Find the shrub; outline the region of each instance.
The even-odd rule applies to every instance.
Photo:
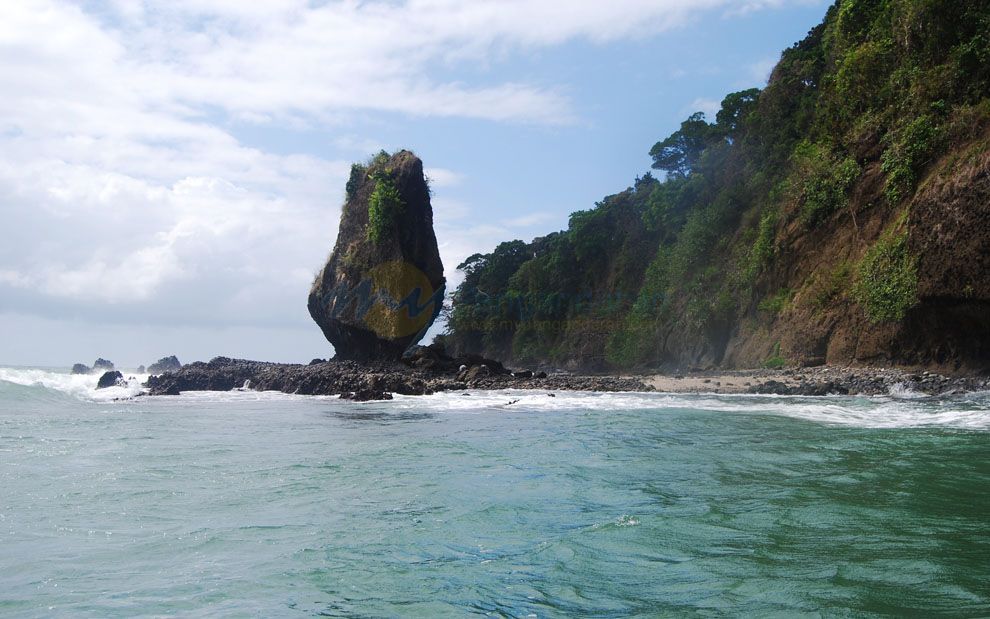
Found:
[[[890,67],[890,41],[868,41],[848,50],[840,61],[836,75],[836,95],[841,102],[839,111],[850,118],[877,105],[877,87],[884,82]]]
[[[404,206],[401,196],[392,178],[384,174],[375,175],[375,187],[369,199],[369,207],[368,238],[375,242],[381,241],[402,211]]]
[[[867,252],[858,267],[854,293],[856,299],[864,308],[869,319],[874,323],[885,322],[894,322],[903,319],[907,311],[917,303],[917,267],[915,258],[908,253],[907,246],[907,231],[883,237]]]
[[[351,167],[349,178],[345,186],[346,198],[349,200],[353,199],[368,169],[363,164],[354,163]]]
[[[771,210],[762,215],[759,222],[757,234],[745,263],[745,268],[743,272],[743,279],[747,282],[753,282],[760,271],[771,261],[776,250],[775,242],[776,236],[777,210]]]
[[[764,367],[768,369],[778,369],[786,366],[788,362],[781,354],[780,342],[777,342],[774,347],[769,357],[763,363]]]
[[[931,115],[926,114],[917,118],[893,134],[891,146],[883,152],[881,169],[887,175],[885,194],[891,205],[900,202],[914,187],[918,179],[918,173],[931,159],[941,144],[943,132]]]
[[[773,295],[764,299],[759,303],[758,308],[761,311],[767,312],[773,315],[777,315],[788,307],[793,296],[793,292],[789,288],[784,288]]]
[[[380,168],[384,166],[389,160],[391,156],[388,152],[383,149],[368,160],[366,167],[370,170],[378,172]]]
[[[829,154],[826,149],[816,144],[804,142],[795,149],[794,162],[799,180],[801,208],[799,218],[809,228],[816,226],[834,212],[847,204],[849,193],[863,170],[852,157],[841,158]]]

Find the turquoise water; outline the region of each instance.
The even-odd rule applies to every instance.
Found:
[[[990,615],[990,397],[925,398],[804,398],[575,394],[527,392],[452,394],[365,404],[271,394],[235,393],[108,401],[126,389],[95,394],[85,377],[0,369],[0,612],[11,617],[224,616],[503,616],[507,617],[752,616]]]

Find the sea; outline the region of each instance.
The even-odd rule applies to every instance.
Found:
[[[128,386],[96,391],[97,376],[71,376],[67,369],[1,368],[0,373],[0,617],[771,617],[990,616],[990,393],[933,398],[899,389],[884,397],[798,397],[520,391],[467,391],[359,404],[332,398],[245,391],[189,393],[172,397],[140,397],[139,375]]]

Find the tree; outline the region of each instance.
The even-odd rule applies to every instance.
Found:
[[[674,133],[664,140],[655,144],[649,153],[654,161],[652,168],[666,171],[669,175],[678,176],[687,176],[699,159],[704,150],[717,136],[712,125],[706,123],[704,112],[696,112],[681,124],[680,130]]]
[[[761,91],[758,87],[728,94],[722,101],[721,109],[716,116],[716,127],[720,133],[731,140],[735,138],[736,131],[745,120],[755,107]]]

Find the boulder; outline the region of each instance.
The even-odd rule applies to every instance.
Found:
[[[340,399],[344,399],[359,402],[371,401],[392,400],[393,396],[392,394],[384,391],[368,389],[365,389],[354,392],[345,392],[340,394]]]
[[[411,152],[403,150],[392,155],[382,152],[366,165],[355,164],[352,169],[334,250],[312,285],[308,300],[309,312],[335,350],[337,359],[398,361],[404,352],[420,340],[439,314],[444,297],[445,281],[434,230],[430,193],[423,171],[422,161]]]
[[[181,369],[182,365],[175,355],[159,359],[158,361],[150,365],[147,369],[149,374],[162,374],[168,372],[173,372]]]
[[[481,378],[491,376],[493,371],[486,365],[476,365],[459,372],[457,376],[458,379],[469,384]]]
[[[428,346],[415,346],[409,349],[402,357],[402,362],[410,367],[427,370],[445,371],[456,367],[455,360],[447,356],[442,346],[435,344]]]
[[[113,371],[115,368],[112,362],[102,358],[98,358],[93,364],[92,371]]]
[[[106,371],[100,378],[97,385],[97,389],[103,389],[119,385],[125,383],[123,376],[119,371]]]
[[[91,370],[86,364],[77,363],[72,366],[71,373],[76,375],[81,374],[89,374]]]
[[[139,374],[143,374],[147,373],[147,371],[144,365],[139,365],[136,371]]]

